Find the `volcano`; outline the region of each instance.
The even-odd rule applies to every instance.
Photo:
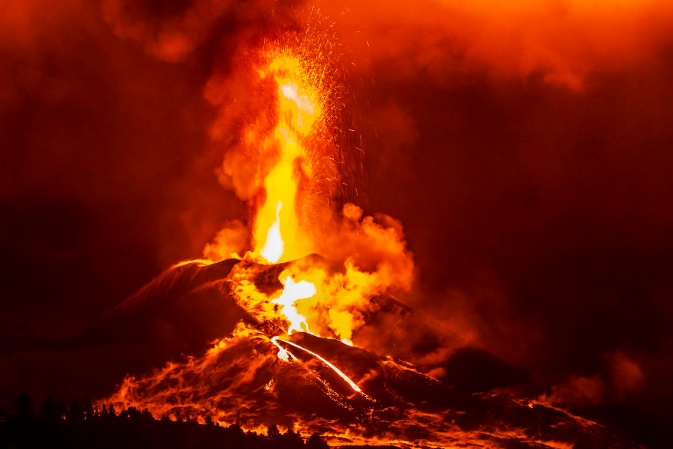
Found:
[[[335,340],[300,331],[287,335],[271,321],[260,321],[254,311],[246,309],[232,292],[232,281],[242,268],[254,275],[252,281],[258,290],[272,293],[283,288],[277,278],[289,264],[261,265],[241,260],[227,260],[215,264],[205,265],[194,263],[173,267],[120,304],[98,323],[80,334],[74,341],[78,345],[118,345],[125,347],[133,340],[135,349],[125,352],[126,367],[139,374],[127,376],[113,395],[99,402],[114,403],[116,407],[148,408],[156,418],[211,420],[255,430],[274,425],[324,434],[335,445],[419,445],[435,447],[542,448],[638,448],[601,425],[558,409],[496,389],[474,392],[461,383],[442,382],[423,373],[410,363]],[[378,297],[369,322],[403,323],[414,318],[413,310],[391,297]],[[450,366],[463,377],[484,375],[478,371],[489,367],[473,363],[475,358],[462,351]],[[314,264],[322,259],[312,255],[308,260]]]
[[[325,436],[334,445],[358,445],[507,448],[626,448],[635,446],[601,425],[508,390],[527,376],[481,348],[437,344],[437,327],[406,304],[415,292],[416,266],[400,222],[384,214],[367,215],[355,202],[367,204],[355,181],[361,177],[363,147],[347,110],[349,92],[342,82],[340,54],[344,53],[330,20],[279,28],[241,47],[226,74],[214,72],[204,89],[205,98],[218,110],[209,134],[223,158],[216,170],[218,181],[248,207],[246,216],[225,222],[198,259],[176,264],[69,341],[50,344],[51,349],[70,350],[72,359],[86,353],[87,363],[72,364],[96,396],[98,405],[114,404],[115,408],[147,409],[155,418],[187,419],[258,431],[275,425]],[[410,340],[423,341],[407,352]],[[59,366],[70,366],[69,360],[57,358]],[[44,353],[30,354],[43,363]],[[452,331],[441,328],[441,339]]]
[[[203,252],[205,259],[178,263],[112,310],[106,317],[74,339],[76,346],[105,345],[120,363],[111,363],[110,378],[122,383],[102,403],[148,410],[156,417],[235,424],[252,431],[275,425],[323,435],[335,445],[421,445],[434,447],[545,448],[609,448],[634,447],[600,425],[544,404],[497,390],[521,379],[516,369],[478,348],[462,348],[442,366],[415,366],[389,354],[419,332],[434,333],[400,298],[411,292],[415,278],[415,265],[398,221],[381,213],[367,217],[362,209],[338,196],[348,177],[342,129],[344,103],[337,62],[326,56],[335,54],[334,36],[313,32],[310,26],[305,33],[296,34],[262,48],[256,60],[244,69],[248,92],[255,92],[240,140],[229,149],[218,172],[219,180],[249,204],[249,225],[229,222]],[[444,383],[430,374],[448,371]]]

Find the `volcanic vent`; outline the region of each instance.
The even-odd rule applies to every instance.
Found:
[[[112,311],[92,334],[109,335],[120,329],[138,329],[131,339],[144,342],[147,356],[135,368],[136,375],[127,377],[116,393],[100,402],[149,409],[155,417],[210,419],[226,425],[236,423],[247,429],[259,429],[273,424],[326,435],[335,444],[383,444],[474,447],[630,447],[597,424],[538,403],[495,392],[468,393],[434,379],[405,362],[368,350],[373,334],[379,339],[376,347],[399,331],[398,325],[408,319],[411,309],[395,298],[412,289],[415,267],[398,222],[387,216],[366,217],[358,206],[339,200],[348,169],[342,117],[344,90],[338,79],[337,50],[330,36],[309,31],[264,44],[240,71],[256,98],[247,105],[247,119],[234,146],[229,149],[218,172],[221,181],[250,205],[249,223],[231,222],[204,251],[204,258],[176,265]],[[226,89],[213,80],[206,90],[212,103],[222,105],[222,121],[230,117]],[[185,338],[161,340],[157,319]]]

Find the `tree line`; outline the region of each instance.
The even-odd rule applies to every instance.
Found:
[[[180,449],[187,448],[212,449],[329,449],[328,445],[316,432],[307,439],[290,429],[283,433],[274,425],[268,427],[266,434],[259,434],[251,431],[245,432],[239,425],[221,426],[208,417],[205,426],[190,418],[173,421],[165,416],[157,421],[147,409],[142,410],[132,407],[117,411],[113,404],[96,407],[87,397],[81,402],[75,399],[69,403],[54,400],[53,396],[48,396],[41,407],[35,412],[28,395],[21,393],[18,398],[13,414],[0,414],[0,449],[49,448],[146,449],[157,448]]]

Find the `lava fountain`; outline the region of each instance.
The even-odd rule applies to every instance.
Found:
[[[271,147],[277,150],[277,160],[264,180],[264,199],[256,214],[254,230],[255,253],[267,262],[274,263],[307,255],[311,251],[310,240],[302,238],[300,223],[296,212],[298,188],[301,176],[310,176],[310,169],[303,163],[306,158],[306,151],[302,142],[311,132],[314,125],[321,115],[321,107],[316,89],[307,82],[305,73],[298,58],[282,53],[274,56],[268,68],[269,74],[261,72],[262,78],[271,76],[278,87],[276,112],[277,122],[272,135],[266,137],[272,139]]]

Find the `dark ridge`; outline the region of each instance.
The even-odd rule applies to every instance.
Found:
[[[141,343],[153,339],[157,332],[162,333],[160,327],[168,325],[181,333],[186,339],[196,329],[190,326],[196,313],[202,318],[220,312],[224,314],[237,307],[234,301],[229,298],[228,287],[222,283],[215,289],[208,289],[204,287],[214,285],[226,278],[233,266],[241,261],[235,260],[227,260],[210,265],[204,265],[193,263],[171,268],[155,278],[136,293],[119,304],[104,316],[101,320],[74,337],[71,343],[73,347],[93,346],[112,343],[131,342]],[[207,341],[226,335],[213,330]],[[220,296],[226,300],[220,305],[214,296]],[[208,328],[202,325],[196,328]]]

